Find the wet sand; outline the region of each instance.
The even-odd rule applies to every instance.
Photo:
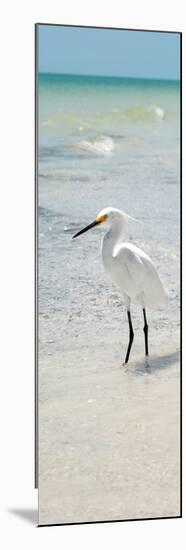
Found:
[[[56,523],[69,523],[112,520],[180,516],[180,403],[179,356],[178,347],[172,346],[158,353],[158,347],[152,348],[152,355],[147,366],[140,352],[140,347],[137,343],[130,362],[127,367],[121,367],[118,352],[117,360],[113,360],[112,351],[114,343],[112,334],[104,356],[104,347],[93,349],[88,361],[84,349],[66,351],[64,356],[48,357],[40,367],[40,404],[39,423],[41,427],[39,448],[40,460],[39,485],[39,524]]]

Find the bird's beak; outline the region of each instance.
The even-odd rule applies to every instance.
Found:
[[[81,230],[72,237],[73,239],[79,236],[87,231],[100,223],[101,223],[101,219],[100,221],[98,220],[96,220]]]
[[[108,216],[109,215],[105,214],[103,215],[102,215],[96,218],[96,220],[81,230],[72,237],[73,239],[77,237],[90,229],[99,224],[107,220]]]

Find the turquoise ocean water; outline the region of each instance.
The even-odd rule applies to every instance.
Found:
[[[62,169],[62,176],[64,167],[68,166],[69,156],[73,162],[74,157],[79,155],[80,164],[76,169],[83,170],[88,163],[80,161],[90,160],[90,153],[96,156],[96,164],[106,171],[112,169],[118,161],[125,166],[126,158],[130,157],[131,161],[135,159],[136,154],[148,158],[150,153],[159,154],[159,148],[163,147],[162,155],[169,151],[175,153],[175,148],[179,141],[179,82],[172,81],[137,80],[133,79],[53,75],[42,74],[39,78],[39,134],[40,156],[41,161],[48,162],[47,168]],[[109,161],[102,163],[98,154],[102,155],[114,152]],[[127,153],[130,146],[130,155]],[[47,169],[43,174],[47,174]],[[93,164],[95,167],[95,158]]]
[[[104,329],[103,338],[106,343],[109,336],[110,324],[108,320],[112,315],[112,325],[117,331],[119,326],[118,311],[122,306],[118,293],[107,278],[101,263],[99,242],[103,232],[96,230],[80,240],[72,241],[71,237],[78,229],[91,222],[102,208],[108,206],[119,207],[140,221],[129,228],[129,238],[150,253],[170,294],[169,310],[158,315],[152,314],[151,322],[156,327],[161,324],[160,338],[162,345],[172,337],[178,344],[179,330],[179,257],[180,195],[180,87],[178,81],[144,80],[122,78],[73,76],[41,74],[39,78],[39,96],[38,100],[39,138],[38,157],[39,173],[39,273],[40,347],[42,358],[73,346],[81,348],[78,338],[80,323],[86,319],[86,331],[87,341],[93,338],[92,327],[95,327],[94,340],[100,345],[99,331]]]

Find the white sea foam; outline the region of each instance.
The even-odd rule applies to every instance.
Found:
[[[84,150],[99,154],[105,154],[110,153],[114,150],[115,146],[113,139],[107,136],[101,136],[100,138],[89,140],[83,140],[78,143],[79,147]]]
[[[151,105],[150,108],[151,112],[152,110],[158,118],[163,120],[165,117],[165,113],[164,109],[160,107],[155,105]]]

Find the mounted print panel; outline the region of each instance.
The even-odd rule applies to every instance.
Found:
[[[180,344],[180,199],[181,186],[180,99],[181,33],[80,27],[38,24],[36,28],[36,126],[37,264],[37,323],[38,329],[36,427],[36,481],[39,491],[39,525],[116,521],[177,517],[181,516],[180,394],[181,385]]]

